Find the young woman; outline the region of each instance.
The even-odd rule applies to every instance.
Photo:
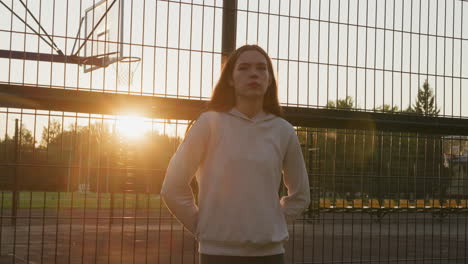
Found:
[[[235,51],[225,64],[206,111],[202,113],[190,129],[169,164],[161,191],[161,195],[170,211],[195,237],[199,243],[200,264],[245,263],[284,263],[284,242],[288,240],[287,222],[292,222],[310,204],[310,193],[308,177],[297,136],[292,125],[282,118],[282,111],[278,101],[277,86],[270,58],[264,50],[256,45],[245,45]],[[195,203],[190,183],[195,174],[199,186],[198,207]],[[278,194],[282,176],[289,195],[280,198]]]

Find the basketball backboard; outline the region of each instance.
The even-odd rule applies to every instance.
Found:
[[[97,2],[86,10],[83,18],[85,37],[84,45],[82,48],[84,57],[102,59],[102,65],[84,64],[84,72],[89,72],[109,65],[122,59],[123,41],[123,23],[124,13],[123,4],[124,0],[102,0]]]

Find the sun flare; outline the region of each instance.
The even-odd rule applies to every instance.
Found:
[[[121,116],[118,118],[117,127],[118,132],[123,136],[128,139],[132,140],[136,140],[142,138],[145,133],[150,129],[150,123],[145,121],[145,119],[139,116],[133,115],[124,115],[126,116]]]

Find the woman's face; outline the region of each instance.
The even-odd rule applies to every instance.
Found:
[[[247,50],[240,55],[235,63],[230,84],[234,87],[236,96],[251,98],[264,96],[271,81],[271,77],[268,70],[267,59],[263,55],[263,54],[255,50]]]

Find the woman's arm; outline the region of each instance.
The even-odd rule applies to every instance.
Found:
[[[280,203],[284,213],[288,222],[292,222],[310,205],[310,189],[308,176],[298,138],[295,132],[293,131],[290,136],[285,156],[283,162],[283,181],[288,191],[288,195],[281,198]]]
[[[171,212],[191,233],[195,235],[198,218],[198,208],[195,203],[192,190],[190,184],[205,153],[210,131],[209,123],[207,119],[207,114],[203,113],[200,117],[193,125],[185,138],[170,161],[165,176],[161,191],[161,195],[168,208]]]

